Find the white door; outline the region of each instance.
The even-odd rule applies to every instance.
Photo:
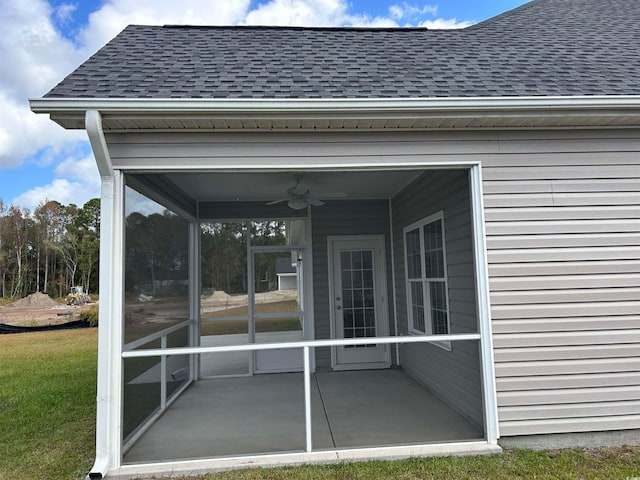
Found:
[[[329,237],[331,318],[333,338],[355,338],[384,336],[388,335],[388,314],[386,294],[386,278],[384,260],[384,237],[380,236]],[[337,370],[387,368],[390,364],[390,357],[387,345],[336,346],[332,353],[332,367]]]

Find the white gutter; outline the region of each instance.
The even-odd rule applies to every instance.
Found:
[[[106,141],[104,135],[102,125],[102,117],[100,112],[95,110],[87,110],[85,117],[85,125],[98,167],[99,172],[101,177],[113,177],[113,168]]]
[[[628,95],[612,96],[601,96],[467,97],[435,98],[315,99],[171,99],[117,98],[42,98],[29,100],[31,110],[37,113],[76,113],[80,111],[97,110],[105,114],[126,114],[193,113],[267,114],[326,113],[341,113],[426,112],[446,111],[451,112],[583,110],[630,109],[640,109],[640,95]]]
[[[110,459],[110,447],[111,427],[109,423],[109,412],[112,406],[110,382],[111,361],[110,356],[111,346],[111,328],[112,308],[109,299],[112,276],[110,267],[111,255],[108,248],[100,248],[100,270],[99,274],[101,301],[99,305],[99,316],[101,320],[98,329],[98,368],[96,402],[96,458],[88,476],[90,480],[103,478],[112,466]],[[85,125],[101,177],[101,223],[100,244],[104,247],[110,245],[112,241],[114,183],[113,178],[114,173],[102,128],[101,114],[97,111],[86,111]]]

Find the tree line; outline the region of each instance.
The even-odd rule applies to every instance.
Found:
[[[286,222],[280,221],[254,221],[245,223],[202,223],[201,228],[201,272],[203,292],[211,292],[221,290],[230,294],[247,293],[247,235],[250,235],[252,246],[283,246],[287,244],[286,228]],[[262,253],[255,256],[254,261],[255,293],[267,291],[277,288],[276,265],[277,257],[291,257],[289,252],[281,252],[277,254]]]
[[[93,198],[80,207],[74,204],[64,205],[54,200],[45,201],[37,206],[33,211],[14,205],[5,205],[0,199],[0,273],[2,298],[20,298],[36,292],[43,292],[55,297],[65,297],[71,286],[80,285],[88,292],[98,292],[98,270],[100,223],[100,199]]]

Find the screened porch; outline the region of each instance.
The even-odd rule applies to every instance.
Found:
[[[134,174],[124,176],[124,267],[122,344],[122,468],[166,462],[267,458],[271,456],[390,450],[407,448],[419,455],[429,446],[448,445],[460,450],[495,444],[483,370],[487,352],[483,347],[477,290],[471,169],[421,170],[304,173],[305,191],[320,192],[317,206],[309,198],[303,208],[277,196],[291,183],[292,172],[240,174],[209,173],[194,181],[193,174]],[[259,197],[230,200],[242,180]],[[321,186],[329,184],[335,190],[322,193]]]

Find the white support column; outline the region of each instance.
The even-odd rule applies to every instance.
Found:
[[[201,255],[200,244],[200,226],[198,221],[191,221],[189,227],[189,316],[191,323],[189,329],[189,346],[200,346],[200,298],[201,294],[200,287],[200,259]],[[190,365],[190,376],[191,380],[198,380],[200,376],[200,355],[191,355],[189,363]]]
[[[112,176],[101,178],[101,207],[100,256],[100,269],[99,273],[100,299],[99,305],[98,350],[96,424],[96,456],[95,463],[91,470],[93,472],[104,474],[112,467],[110,463],[110,439],[112,427],[109,421],[109,415],[110,407],[114,400],[110,385],[110,370],[115,365],[110,356],[112,304],[107,300],[110,290],[112,272],[110,268],[112,253],[108,246],[112,242],[113,206],[114,185]]]
[[[313,257],[313,244],[312,209],[308,206],[307,217],[305,224],[305,245],[303,259],[303,296],[304,326],[303,331],[305,340],[315,340],[314,299]],[[310,368],[313,373],[316,369],[315,348],[314,353],[310,360]]]
[[[251,248],[251,221],[247,221],[247,282],[248,304],[248,343],[256,343],[255,333],[255,273],[253,252]],[[256,355],[254,351],[251,351],[249,355],[249,375],[253,375],[255,371]]]
[[[161,390],[160,397],[160,408],[162,411],[165,410],[167,403],[167,356],[162,355],[160,361],[161,378],[160,381]],[[166,350],[167,346],[167,335],[161,336],[161,348]]]
[[[397,299],[396,290],[396,272],[395,255],[394,232],[392,200],[388,199],[389,215],[389,224],[390,246],[391,273],[392,279],[392,298],[393,304],[394,326],[394,336],[399,336]],[[400,359],[399,344],[394,345],[395,350],[396,366],[401,366]]]
[[[472,208],[474,251],[478,323],[481,336],[480,344],[481,352],[483,392],[484,398],[484,413],[487,441],[492,444],[496,444],[499,437],[499,432],[493,349],[489,292],[489,284],[483,199],[481,165],[475,165],[470,168],[469,179]]]
[[[96,460],[90,472],[103,475],[110,470],[119,468],[121,461],[121,442],[122,428],[121,424],[122,400],[122,363],[123,299],[123,185],[121,172],[115,171],[112,177],[103,177],[101,186],[100,289],[98,339],[97,398],[96,429]]]
[[[312,407],[311,402],[311,388],[310,377],[311,373],[310,368],[310,348],[304,345],[303,350],[304,380],[305,415],[305,431],[306,435],[305,452],[312,452],[312,420],[311,411]]]
[[[111,470],[119,468],[121,463],[122,363],[123,289],[123,198],[124,194],[123,177],[121,171],[114,171],[102,127],[102,118],[100,112],[90,109],[85,116],[85,125],[101,178],[101,200],[100,263],[99,282],[100,294],[98,338],[97,391],[96,420],[96,456],[94,464],[90,471],[90,478],[100,478]]]
[[[124,215],[124,176],[121,171],[115,170],[114,175],[114,181],[113,212],[111,241],[108,248],[112,255],[107,267],[111,269],[111,280],[106,300],[111,304],[110,329],[110,390],[112,397],[109,419],[111,430],[109,441],[113,468],[119,468],[121,464],[122,441],[123,395],[124,388],[123,381],[123,358],[122,360],[124,321]]]

